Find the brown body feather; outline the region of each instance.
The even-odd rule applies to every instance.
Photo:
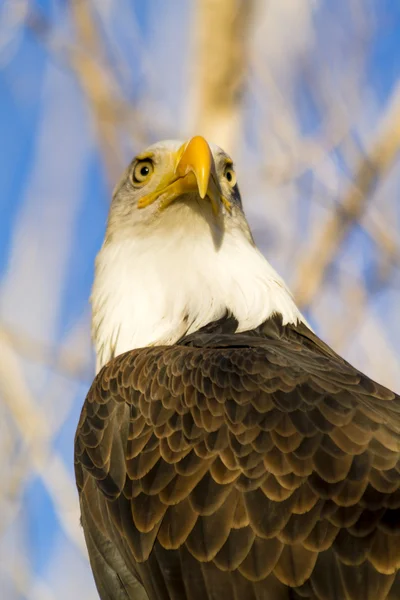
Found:
[[[320,600],[396,600],[400,595],[400,398],[352,368],[304,326],[282,325],[280,317],[274,317],[255,331],[241,334],[227,333],[229,322],[189,336],[175,346],[142,348],[119,356],[106,365],[95,379],[84,405],[76,436],[75,463],[83,525],[96,582],[102,600],[217,600],[224,598],[255,600],[315,599]]]

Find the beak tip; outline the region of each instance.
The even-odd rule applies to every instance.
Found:
[[[198,193],[203,200],[207,194],[212,164],[213,160],[211,150],[206,140],[201,136],[194,136],[183,148],[183,152],[176,168],[175,172],[181,176],[186,176],[191,170],[194,174],[197,181]]]

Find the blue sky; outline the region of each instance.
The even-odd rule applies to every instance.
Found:
[[[72,480],[72,441],[79,412],[93,368],[93,356],[90,349],[88,300],[93,277],[94,259],[102,241],[110,195],[110,190],[89,107],[78,81],[62,54],[75,37],[66,1],[46,0],[32,2],[32,11],[40,10],[50,25],[50,35],[40,36],[23,23],[7,43],[0,46],[0,126],[3,150],[0,166],[0,305],[2,325],[49,349],[48,362],[21,355],[21,367],[36,407],[47,417],[54,435],[49,445],[61,457]],[[138,116],[149,142],[164,136],[179,136],[185,129],[185,101],[189,86],[192,3],[181,0],[167,10],[163,2],[122,2],[104,2],[98,15],[106,42],[106,51],[126,100],[144,110]],[[19,519],[11,523],[3,540],[15,539],[16,554],[24,553],[29,574],[36,582],[29,592],[18,591],[1,570],[9,600],[40,597],[40,585],[60,600],[85,589],[87,599],[96,597],[87,564],[68,534],[68,528],[60,523],[60,515],[48,486],[36,467],[30,469],[19,492]],[[400,76],[400,5],[390,0],[364,2],[373,27],[365,48],[365,67],[360,75],[361,92],[366,102],[354,117],[354,126],[372,133]],[[324,60],[340,88],[341,75],[354,47],[355,30],[348,14],[347,1],[326,0],[312,17],[323,52],[308,56],[308,64]],[[368,283],[376,281],[376,246],[363,230],[355,228],[340,252],[340,265],[353,269],[355,263],[362,279]],[[243,132],[246,143],[238,158],[238,168],[244,172],[259,148],[259,112],[248,90]],[[319,122],[307,79],[300,68],[296,71],[296,110],[305,135],[318,130]],[[314,208],[310,203],[310,190],[315,184],[313,173],[306,172],[298,182],[297,224],[293,227],[302,242],[306,241]],[[272,253],[280,238],[268,244],[275,227],[272,214],[259,215],[256,208],[245,202],[260,239]],[[370,299],[376,313],[384,309],[384,318],[395,314],[399,283],[397,271],[397,284],[386,286]],[[64,369],[59,349],[83,359],[82,373],[77,381]],[[136,141],[121,133],[127,163]],[[396,343],[400,325],[398,317],[387,337]],[[316,327],[324,327],[318,308],[309,315]],[[75,583],[61,572],[70,569],[78,575]],[[290,280],[290,265],[276,261]],[[14,450],[23,456],[26,439]],[[330,29],[330,19],[335,27],[342,26],[341,35]],[[393,209],[400,224],[400,202]],[[389,187],[398,194],[397,179]],[[0,534],[0,558],[4,551]],[[335,286],[335,268],[331,277]],[[8,4],[3,0],[1,10]]]

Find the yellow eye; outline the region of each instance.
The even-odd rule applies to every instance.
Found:
[[[138,160],[134,166],[132,175],[133,183],[139,185],[146,183],[153,173],[154,171],[154,167],[153,162],[149,159],[142,160]]]
[[[224,175],[230,186],[233,187],[236,185],[236,174],[232,166],[228,164],[225,168]]]

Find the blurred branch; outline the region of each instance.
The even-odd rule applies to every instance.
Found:
[[[83,356],[75,351],[64,350],[59,344],[55,347],[40,340],[30,337],[25,333],[18,332],[1,324],[0,329],[0,334],[15,351],[22,357],[36,364],[43,365],[68,378],[85,385],[90,386],[93,378],[93,374],[90,361],[87,355]]]
[[[379,249],[382,261],[381,268],[382,276],[385,277],[389,268],[394,265],[398,267],[400,266],[400,243],[395,232],[390,224],[382,218],[383,217],[375,210],[366,214],[362,224],[364,230],[368,233]]]
[[[196,0],[193,28],[196,42],[193,76],[193,102],[188,105],[195,105],[194,121],[191,125],[192,132],[199,133],[218,144],[230,153],[234,153],[240,126],[243,91],[248,58],[247,45],[251,19],[253,11],[253,0]]]
[[[314,0],[305,0],[301,3],[294,3],[289,0],[277,2],[272,1],[268,6],[269,22],[267,27],[262,27],[263,36],[253,52],[252,63],[253,74],[250,78],[251,91],[258,105],[259,119],[261,123],[267,118],[269,126],[268,136],[263,135],[264,127],[260,127],[260,144],[265,155],[263,169],[269,182],[284,184],[298,178],[306,171],[313,170],[313,176],[318,177],[317,165],[331,153],[348,140],[354,126],[354,115],[359,112],[361,103],[366,101],[361,94],[365,63],[373,31],[372,16],[367,16],[361,0],[349,0],[347,4],[351,16],[350,20],[356,34],[351,37],[351,49],[339,72],[331,68],[331,57],[324,54],[318,32],[313,24],[316,8]],[[311,131],[306,133],[303,125],[304,117],[302,105],[298,95],[300,89],[305,93],[305,104],[314,117]],[[340,37],[342,24],[333,19],[329,28],[328,38]],[[290,32],[295,22],[297,31]]]
[[[100,136],[97,118],[107,113],[111,115],[107,119],[109,124],[114,124],[110,136],[106,135],[104,140],[114,139],[113,129],[117,138],[119,129],[129,136],[129,141],[133,141],[137,144],[144,145],[147,141],[147,132],[143,124],[143,116],[140,107],[124,97],[116,72],[120,66],[112,64],[103,57],[106,53],[102,51],[102,57],[93,55],[91,50],[65,39],[56,31],[44,13],[31,7],[27,20],[27,25],[31,31],[47,50],[53,60],[66,69],[81,73],[79,78],[85,93],[89,92],[88,98],[90,107],[94,103],[99,109],[96,114],[95,125]],[[115,180],[120,174],[119,164],[123,159],[121,153],[121,158],[116,161],[112,158],[108,171],[109,180],[113,185]],[[108,154],[113,154],[113,147],[104,146],[107,151],[105,158],[109,160]],[[95,16],[90,15],[97,33],[99,29]],[[105,46],[99,32],[97,38],[101,43],[101,51]],[[82,61],[89,63],[89,67],[80,65]],[[142,98],[141,102],[146,105],[146,98]],[[104,124],[100,122],[102,132]],[[101,65],[97,64],[101,57]],[[85,3],[89,0],[81,0]],[[115,170],[117,176],[113,175]],[[115,161],[116,166],[112,167]]]
[[[18,556],[16,561],[12,563],[11,568],[6,567],[10,565],[5,565],[4,573],[12,582],[19,597],[28,600],[55,600],[56,596],[54,595],[53,591],[44,580],[39,577],[37,573],[34,573],[29,563],[28,557],[24,556],[21,552]]]
[[[354,223],[361,218],[369,198],[380,180],[392,165],[400,146],[400,85],[394,92],[389,106],[386,111],[381,123],[378,134],[370,152],[362,160],[356,172],[352,183],[342,201],[317,234],[311,247],[304,258],[300,261],[294,286],[294,293],[297,303],[303,308],[310,305],[319,288],[328,269],[335,257],[337,251]]]
[[[369,304],[372,296],[384,289],[388,279],[383,277],[376,280],[372,289],[367,290],[362,280],[340,269],[344,277],[339,278],[340,299],[344,306],[342,311],[340,320],[335,319],[326,321],[327,330],[326,335],[337,352],[348,353],[349,347],[365,334],[363,330],[366,326],[368,331],[373,331],[375,353],[369,352],[370,344],[364,345],[364,356],[357,353],[357,366],[363,369],[382,384],[394,389],[399,386],[397,349],[393,344],[385,328],[375,315]],[[340,279],[344,280],[342,286]],[[375,352],[378,347],[380,352]]]
[[[77,496],[74,483],[68,472],[62,459],[50,445],[51,436],[50,429],[45,416],[35,402],[26,384],[23,373],[16,355],[7,343],[7,339],[0,335],[0,352],[2,359],[0,363],[0,389],[2,398],[19,430],[21,437],[29,452],[28,454],[31,465],[41,478],[51,497],[58,516],[65,533],[80,551],[86,556],[86,551],[81,530],[79,524],[79,516]]]
[[[89,0],[72,0],[71,6],[79,44],[85,51],[71,54],[71,60],[87,98],[94,116],[94,120],[98,136],[99,145],[103,155],[109,182],[113,184],[120,175],[124,165],[117,125],[118,121],[117,110],[118,105],[113,92],[111,82],[107,77],[107,71],[103,68],[104,58],[101,37],[91,10]]]
[[[0,7],[0,67],[2,68],[12,60],[18,48],[18,40],[23,38],[22,32],[28,13],[28,0],[5,0]]]

